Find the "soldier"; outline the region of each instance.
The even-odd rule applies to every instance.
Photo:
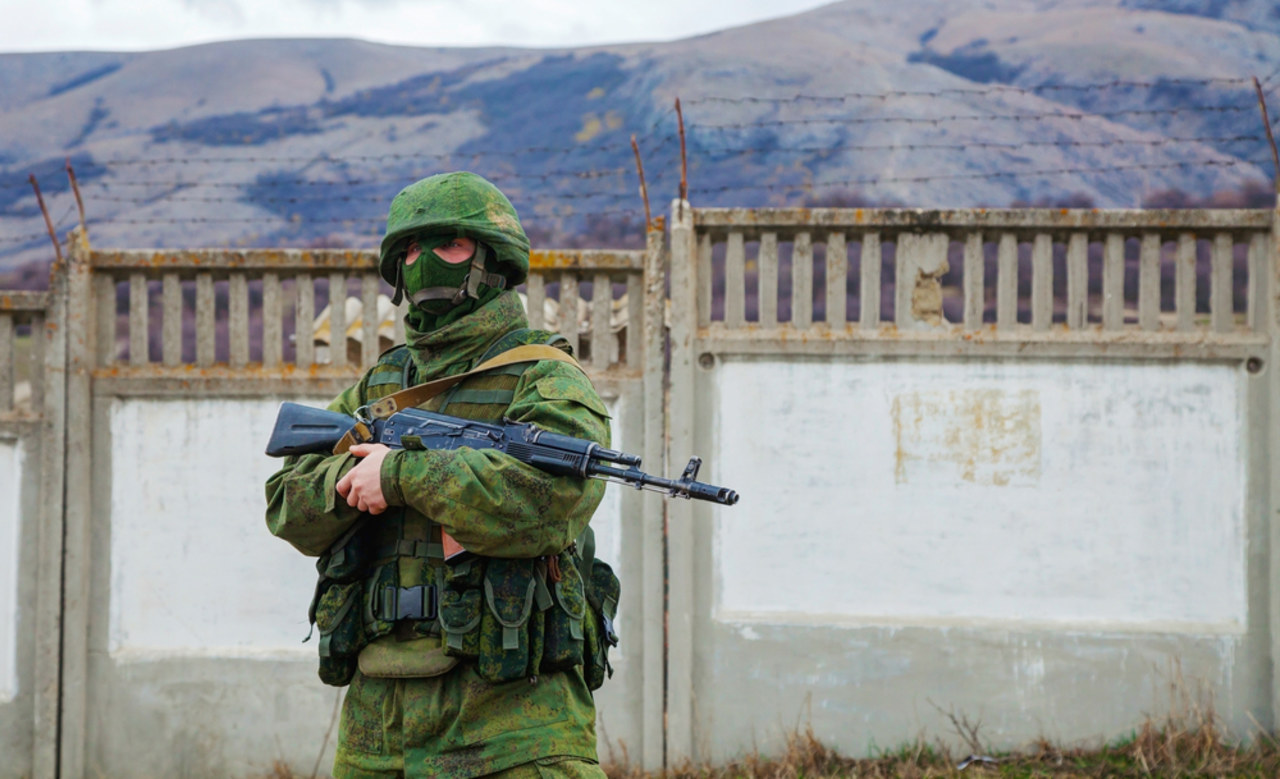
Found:
[[[604,776],[597,763],[593,689],[600,684],[603,659],[601,624],[593,612],[591,543],[574,544],[590,533],[588,522],[604,493],[601,481],[548,475],[495,450],[417,451],[364,443],[344,454],[291,456],[266,485],[268,528],[307,555],[320,556],[321,578],[311,612],[320,632],[321,678],[331,684],[349,684],[342,711],[334,773],[336,777]],[[529,243],[511,203],[494,185],[474,173],[458,172],[433,176],[404,188],[392,201],[380,258],[380,275],[413,303],[405,319],[407,344],[392,349],[328,407],[350,415],[379,398],[426,381],[471,371],[487,359],[530,343],[564,346],[554,334],[530,330],[514,286],[527,277]],[[573,360],[539,359],[479,372],[421,407],[488,422],[507,418],[609,445],[609,415],[592,385]],[[443,559],[449,536],[467,550],[457,559]]]

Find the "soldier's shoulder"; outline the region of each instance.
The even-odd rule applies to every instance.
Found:
[[[376,367],[385,363],[391,365],[402,367],[406,364],[410,358],[409,350],[406,344],[397,344],[392,346],[380,353],[374,367]]]
[[[530,368],[523,377],[525,387],[542,400],[550,400],[573,401],[592,410],[606,419],[611,415],[591,380],[581,368],[575,364],[552,360],[542,360]]]
[[[406,371],[411,359],[408,347],[402,343],[391,347],[381,353],[375,363],[365,371],[359,385],[365,400],[375,399],[402,388],[406,378]]]
[[[566,338],[558,333],[544,330],[528,328],[521,328],[508,332],[498,339],[486,353],[486,357],[492,357],[520,346],[535,345],[547,345],[552,346],[572,355],[572,350]]]

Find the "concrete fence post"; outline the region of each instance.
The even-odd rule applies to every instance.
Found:
[[[639,591],[643,642],[642,661],[641,764],[647,772],[663,768],[664,739],[665,575],[664,543],[665,501],[660,493],[646,491],[643,496],[641,523],[642,574]],[[665,473],[665,364],[666,342],[665,308],[666,302],[666,260],[665,233],[659,219],[659,225],[647,231],[643,281],[643,424],[644,446],[642,457],[650,473]]]
[[[77,779],[86,775],[85,761],[91,566],[92,472],[90,455],[92,446],[91,391],[96,339],[93,325],[95,318],[90,246],[83,233],[78,231],[72,241],[68,269],[65,325],[66,333],[66,429],[68,433],[64,471],[65,546],[63,560],[63,611],[60,748],[59,775],[65,779]]]
[[[52,779],[58,775],[59,725],[63,563],[65,463],[66,331],[68,273],[66,263],[55,263],[50,273],[50,293],[42,332],[32,332],[32,340],[43,339],[43,364],[32,367],[43,372],[42,381],[43,390],[40,432],[39,516],[37,538],[37,574],[35,627],[33,776],[37,779]]]
[[[693,662],[694,554],[693,512],[691,501],[667,502],[668,529],[667,544],[668,579],[667,714],[666,763],[670,767],[693,757]],[[676,201],[672,204],[670,237],[671,253],[671,309],[670,330],[671,348],[667,462],[676,462],[692,453],[695,433],[695,340],[698,317],[699,281],[697,269],[697,244],[692,209],[687,201]]]
[[[1280,659],[1280,581],[1280,478],[1276,473],[1274,458],[1280,455],[1280,192],[1272,214],[1272,227],[1270,236],[1266,278],[1267,286],[1264,295],[1266,307],[1264,332],[1269,336],[1268,353],[1266,402],[1259,410],[1267,421],[1267,451],[1253,456],[1254,461],[1262,461],[1269,489],[1268,511],[1262,524],[1267,530],[1269,572],[1265,612],[1269,620],[1270,650],[1271,720],[1262,724],[1274,733],[1280,721],[1280,673],[1276,672],[1275,665]]]

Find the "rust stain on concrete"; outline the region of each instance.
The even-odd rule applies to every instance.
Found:
[[[891,410],[895,444],[895,481],[900,484],[923,480],[935,483],[953,480],[960,482],[991,486],[1003,486],[1033,484],[1039,481],[1041,456],[1041,408],[1038,390],[965,389],[906,393],[893,399]]]

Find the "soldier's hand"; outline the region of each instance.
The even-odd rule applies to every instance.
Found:
[[[382,444],[357,444],[350,447],[350,453],[362,459],[336,483],[336,489],[349,505],[369,514],[380,514],[388,507],[381,488],[381,466],[390,448]]]

